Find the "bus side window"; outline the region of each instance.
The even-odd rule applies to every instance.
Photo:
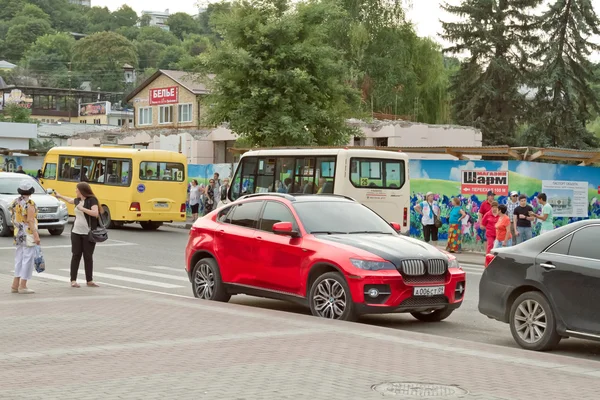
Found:
[[[48,163],[45,165],[43,177],[45,179],[55,180],[56,178],[56,166],[58,166],[54,163]]]

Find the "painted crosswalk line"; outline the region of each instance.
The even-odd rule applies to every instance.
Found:
[[[189,279],[182,274],[178,275],[172,275],[161,273],[136,269],[121,267],[110,267],[109,270],[141,275],[160,278],[167,279],[175,280],[185,282],[189,282]]]
[[[126,282],[135,283],[167,289],[181,288],[184,286],[169,283],[159,282],[144,279],[122,276],[121,275],[109,274],[101,272],[94,272],[94,277],[102,278],[106,279]],[[85,272],[80,270],[78,275],[85,276]],[[61,271],[69,272],[69,269],[61,269]]]

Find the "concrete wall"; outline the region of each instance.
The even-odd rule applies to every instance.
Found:
[[[29,139],[33,139],[37,138],[37,125],[33,124],[18,123],[4,122],[0,122],[0,148],[4,148],[18,150],[24,150],[29,149]]]

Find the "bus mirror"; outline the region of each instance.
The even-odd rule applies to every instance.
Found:
[[[401,227],[400,224],[399,224],[395,222],[391,222],[390,225],[395,231],[399,232],[401,231]]]
[[[46,193],[50,195],[54,194],[54,189],[48,188],[47,190],[46,188]]]

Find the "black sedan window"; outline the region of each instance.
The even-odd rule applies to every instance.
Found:
[[[600,260],[600,249],[597,243],[600,236],[600,225],[595,225],[593,226],[589,226],[574,233],[572,241],[569,250],[569,255],[591,259]]]
[[[323,201],[318,202],[308,202],[294,203],[293,205],[305,229],[310,233],[380,233],[393,234],[395,232],[385,220],[366,207],[358,203],[334,201],[329,202]]]

